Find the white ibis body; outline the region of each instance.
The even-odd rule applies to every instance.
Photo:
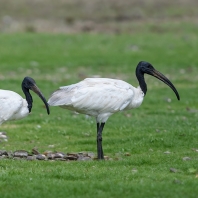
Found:
[[[21,119],[27,116],[31,112],[33,100],[31,95],[29,91],[30,90],[34,91],[42,100],[46,107],[48,115],[49,113],[49,107],[45,98],[39,89],[36,85],[35,80],[29,77],[25,77],[23,81],[22,82],[22,89],[26,97],[26,99],[23,99],[20,95],[15,92],[8,90],[4,90],[0,89],[0,124],[2,124],[4,122],[12,120],[16,120]]]
[[[142,103],[147,91],[147,86],[144,79],[144,73],[154,76],[165,83],[174,91],[176,95],[178,100],[180,99],[179,95],[176,89],[172,83],[162,74],[156,70],[154,68],[149,62],[141,61],[137,66],[136,71],[136,75],[140,85],[136,88],[126,82],[120,80],[105,78],[88,78],[78,83],[67,86],[60,87],[57,91],[53,92],[51,96],[48,101],[49,106],[59,106],[66,109],[80,113],[95,117],[97,125],[97,149],[98,159],[104,159],[103,151],[102,146],[102,132],[105,124],[109,117],[113,114],[120,111],[127,110],[139,107]]]

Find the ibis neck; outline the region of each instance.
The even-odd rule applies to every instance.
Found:
[[[147,87],[144,77],[144,73],[138,70],[136,70],[136,76],[139,82],[140,87],[144,94],[145,96],[147,91]]]
[[[33,100],[31,94],[29,93],[29,89],[28,89],[24,87],[22,87],[22,89],[25,95],[27,103],[28,103],[28,108],[30,113],[31,112]]]

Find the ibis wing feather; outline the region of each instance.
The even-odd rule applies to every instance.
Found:
[[[8,120],[11,120],[15,115],[17,113],[19,109],[23,104],[23,100],[21,96],[14,92],[6,90],[0,90],[0,124]]]
[[[125,109],[131,102],[133,98],[134,94],[134,87],[124,81],[112,79],[102,78],[88,78],[78,83],[68,86],[62,87],[58,90],[53,93],[48,101],[49,105],[54,106],[59,106],[75,111],[95,116],[103,112],[107,112],[112,113]]]

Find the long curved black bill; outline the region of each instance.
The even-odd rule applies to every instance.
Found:
[[[35,85],[31,87],[31,90],[35,92],[42,100],[46,107],[48,115],[49,114],[50,114],[49,106],[45,98],[39,89],[36,85]]]
[[[151,75],[152,75],[160,80],[166,84],[174,91],[176,95],[178,100],[180,100],[180,98],[179,94],[177,90],[167,77],[163,75],[163,74],[158,71],[154,69],[150,74]]]

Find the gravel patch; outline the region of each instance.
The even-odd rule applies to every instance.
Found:
[[[34,161],[32,160],[47,161],[88,161],[95,160],[97,159],[94,154],[95,153],[90,152],[86,152],[70,153],[56,152],[50,151],[46,151],[42,153],[40,153],[37,149],[33,148],[31,152],[29,152],[25,150],[17,150],[13,152],[12,151],[0,150],[0,160],[4,159],[23,160]],[[107,160],[109,159],[106,155],[105,159]]]
[[[0,142],[7,141],[8,141],[8,138],[6,132],[0,132]]]

